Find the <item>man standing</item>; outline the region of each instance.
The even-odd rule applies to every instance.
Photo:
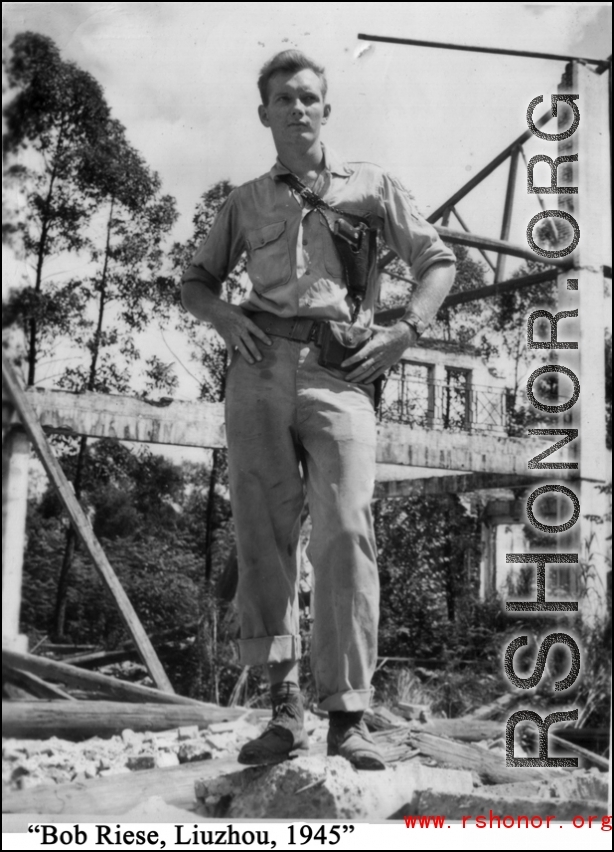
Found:
[[[385,765],[362,720],[376,663],[379,593],[375,543],[370,508],[375,479],[374,381],[396,363],[432,319],[454,280],[454,255],[416,212],[408,192],[392,177],[372,164],[341,161],[319,138],[330,113],[324,69],[296,50],[276,54],[262,69],[259,80],[261,123],[271,130],[278,158],[270,172],[233,190],[183,278],[183,304],[194,316],[213,325],[232,354],[226,385],[226,420],[231,503],[236,529],[239,566],[240,662],[267,666],[274,716],[262,736],[244,745],[238,759],[247,764],[275,763],[308,746],[298,679],[300,648],[297,593],[300,519],[306,495],[313,525],[308,553],[314,572],[312,662],[321,708],[329,713],[328,755],[342,755],[359,768],[378,769]],[[402,322],[373,334],[371,328],[378,287],[373,252],[366,258],[365,247],[377,228],[388,245],[411,266],[418,281]],[[220,299],[221,285],[245,251],[252,290],[241,309]],[[352,269],[352,253],[363,260]]]

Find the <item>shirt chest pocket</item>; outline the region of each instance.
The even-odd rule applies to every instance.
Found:
[[[291,261],[286,231],[286,221],[273,223],[249,231],[246,236],[246,241],[248,250],[247,265],[247,272],[254,287],[257,291],[262,292],[286,284],[290,278],[292,270]]]

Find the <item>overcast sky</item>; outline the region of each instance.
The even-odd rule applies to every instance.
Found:
[[[611,52],[610,6],[568,3],[559,5],[504,3],[299,3],[82,2],[4,3],[5,38],[27,29],[52,36],[64,55],[92,73],[103,86],[114,114],[125,124],[130,140],[161,175],[165,191],[177,197],[181,217],[175,233],[179,239],[189,234],[191,215],[200,193],[224,177],[238,184],[268,170],[275,156],[270,133],[258,123],[256,78],[263,62],[279,50],[296,46],[326,65],[333,113],[323,138],[345,158],[376,162],[396,174],[412,190],[422,211],[427,214],[526,128],[525,112],[531,98],[554,91],[565,63],[358,41],[358,32],[604,58]],[[500,219],[506,175],[505,166],[475,196],[461,205],[473,230],[499,236],[492,228],[493,213]],[[537,211],[537,198],[520,199],[514,237],[520,241],[526,222],[522,200],[530,216]]]
[[[269,170],[275,155],[270,133],[258,122],[256,78],[263,63],[277,51],[296,46],[326,66],[332,115],[324,131],[324,140],[346,159],[374,161],[398,176],[414,194],[420,209],[426,216],[526,129],[526,106],[539,94],[547,104],[563,73],[564,62],[365,42],[356,37],[361,33],[555,53],[601,59],[611,55],[611,4],[429,3],[329,3],[7,2],[4,6],[4,43],[27,29],[51,36],[64,56],[90,72],[103,86],[114,115],[126,126],[129,139],[161,176],[164,190],[176,197],[180,216],[173,237],[182,240],[190,234],[192,213],[200,194],[222,178],[238,184]],[[458,206],[474,232],[499,238],[507,172],[505,164]],[[526,169],[519,168],[511,241],[526,245],[525,226],[538,209],[538,198],[526,194]],[[543,152],[544,143],[534,138],[526,146],[527,157]],[[7,262],[3,272],[14,282],[19,273]],[[508,260],[508,274],[519,261]],[[607,96],[606,74],[600,78]]]

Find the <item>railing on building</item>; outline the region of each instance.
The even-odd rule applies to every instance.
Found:
[[[444,379],[435,379],[431,365],[403,361],[389,377],[384,389],[379,411],[381,420],[402,423],[423,428],[470,432],[508,433],[508,395],[506,389],[474,384],[472,380],[472,370],[445,366]]]

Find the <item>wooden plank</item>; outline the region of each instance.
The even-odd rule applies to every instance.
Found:
[[[557,774],[557,770],[528,767],[517,768],[506,766],[504,758],[474,744],[468,745],[440,736],[424,732],[411,732],[411,744],[418,748],[422,754],[448,765],[474,771],[478,774],[483,783],[492,784],[513,783],[519,780],[528,781],[550,780]]]
[[[492,739],[498,736],[505,736],[506,721],[490,721],[466,717],[462,717],[454,719],[431,719],[426,723],[420,725],[420,731],[452,738],[464,742],[478,742],[482,740]],[[549,731],[548,736],[549,743],[557,745],[564,751],[577,755],[600,769],[609,770],[609,760],[594,753],[561,736]],[[416,724],[412,722],[412,730]]]
[[[413,496],[438,495],[450,493],[463,493],[486,489],[506,488],[511,489],[531,486],[539,483],[539,479],[535,476],[516,474],[483,473],[468,474],[377,482],[375,488],[374,499],[389,499]]]
[[[26,433],[17,425],[9,433],[3,442],[2,453],[3,470],[2,495],[2,646],[24,651],[27,649],[27,637],[19,634],[19,625],[21,602],[22,575],[28,488],[28,472],[30,453],[30,444]]]
[[[164,704],[192,704],[203,707],[217,707],[190,698],[148,687],[134,684],[94,672],[89,672],[61,662],[42,657],[20,653],[8,650],[2,650],[2,663],[18,670],[28,671],[46,680],[51,680],[86,690],[101,691],[106,695],[119,701],[133,702],[138,701],[148,701]]]
[[[91,669],[132,660],[138,659],[138,651],[135,648],[129,649],[110,651],[101,651],[88,654],[80,654],[64,658],[63,662],[78,668]]]
[[[55,736],[76,742],[95,737],[109,738],[120,733],[127,728],[137,731],[162,731],[184,726],[197,726],[202,730],[212,723],[236,720],[245,715],[245,709],[202,704],[178,705],[151,703],[134,704],[109,701],[70,700],[36,700],[31,701],[4,701],[2,708],[2,733],[6,737],[46,739]]]
[[[193,402],[175,401],[164,407],[156,406],[139,399],[128,396],[92,393],[75,394],[62,391],[30,389],[25,393],[42,426],[47,431],[95,437],[117,438],[121,440],[196,447],[219,448],[226,446],[224,419],[224,407],[222,403]]]
[[[75,701],[74,697],[58,687],[48,683],[38,676],[31,673],[11,668],[4,665],[2,666],[3,679],[23,689],[31,695],[37,698],[44,699],[60,699],[64,701]]]
[[[53,454],[46,437],[3,352],[2,363],[2,377],[12,401],[34,447],[69,516],[74,528],[116,602],[121,616],[135,642],[144,663],[154,682],[161,689],[170,693],[175,692],[139,619],[128,597],[101,547],[85,514],[71,486],[58,461]]]
[[[81,782],[38,787],[22,792],[8,792],[3,794],[3,813],[10,813],[62,815],[120,816],[151,797],[159,796],[168,804],[188,809],[195,804],[194,786],[196,781],[245,769],[235,759],[222,760],[209,760],[172,767],[134,772]],[[186,822],[191,820],[186,814]]]
[[[551,743],[555,744],[568,753],[570,752],[578,756],[592,765],[606,771],[610,771],[610,761],[607,759],[588,750],[565,738],[549,732],[548,738]]]
[[[505,735],[505,721],[500,722],[469,719],[463,717],[452,719],[429,719],[428,722],[419,724],[411,722],[412,729],[418,729],[422,732],[450,738],[463,742],[478,742],[491,739]]]
[[[101,645],[91,645],[61,644],[44,641],[37,646],[40,652],[63,655],[61,654],[73,655],[89,653],[101,648]]]

